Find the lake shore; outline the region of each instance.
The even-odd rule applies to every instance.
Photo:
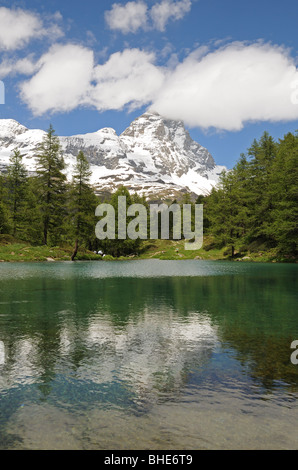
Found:
[[[232,259],[227,248],[217,248],[211,245],[206,244],[199,250],[185,250],[184,244],[183,240],[176,241],[168,240],[153,240],[145,242],[141,253],[137,254],[132,253],[128,256],[114,257],[110,255],[102,256],[82,248],[80,249],[76,258],[77,261],[99,261],[156,259],[165,260],[193,260],[233,261],[240,262],[297,263],[297,259],[291,258],[279,257],[273,250],[241,253],[236,252],[234,259]],[[17,243],[8,243],[0,245],[0,262],[44,262],[69,261],[74,248],[70,246],[62,247],[34,246],[21,241]]]

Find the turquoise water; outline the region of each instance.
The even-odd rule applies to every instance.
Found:
[[[193,261],[171,261],[146,260],[125,262],[5,263],[0,264],[0,449],[144,449],[296,449],[298,444],[295,432],[298,415],[298,366],[291,363],[291,342],[298,339],[297,302],[297,265]]]

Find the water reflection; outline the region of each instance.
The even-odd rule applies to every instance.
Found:
[[[132,319],[128,318],[124,324],[115,324],[108,313],[88,316],[88,322],[85,317],[82,323],[76,321],[75,313],[68,310],[57,312],[58,323],[46,331],[53,331],[49,339],[46,335],[22,336],[15,340],[7,341],[6,358],[1,376],[0,391],[8,390],[18,385],[30,385],[36,383],[44,395],[49,395],[52,382],[57,382],[57,377],[62,373],[78,387],[82,384],[87,384],[87,388],[96,385],[97,397],[104,392],[98,386],[102,385],[110,390],[118,384],[119,390],[125,388],[128,401],[137,405],[146,401],[146,406],[162,398],[172,398],[187,384],[189,371],[206,366],[217,343],[216,327],[212,326],[206,314],[193,313],[182,319],[172,310],[164,307],[162,311],[153,315],[146,307],[137,318]],[[88,399],[86,393],[78,391]]]
[[[0,343],[0,365],[3,365],[5,362],[5,349],[4,344],[1,340]]]
[[[40,410],[40,403],[45,403],[43,410],[52,409],[53,414],[58,416],[62,411],[83,413],[92,410],[95,416],[122,411],[127,416],[153,416],[157,408],[175,403],[182,414],[186,403],[196,404],[203,403],[207,410],[212,403],[228,409],[232,402],[250,403],[254,398],[277,400],[279,405],[291,407],[298,394],[298,367],[290,363],[290,343],[298,337],[298,326],[296,318],[297,294],[297,270],[291,266],[235,267],[235,263],[220,265],[217,277],[215,264],[205,265],[208,276],[151,276],[129,277],[121,263],[122,277],[111,276],[116,263],[106,263],[109,274],[106,278],[96,272],[96,263],[59,265],[57,278],[41,263],[38,277],[34,266],[19,267],[18,276],[9,277],[7,269],[0,283],[0,446],[8,446],[5,425],[25,407],[30,406]],[[146,264],[138,268],[142,273],[146,273]],[[147,274],[154,269],[149,262]],[[67,423],[74,419],[72,415],[67,418]],[[192,273],[197,269],[191,262]],[[11,276],[16,268],[9,268]],[[252,412],[249,406],[244,413]]]

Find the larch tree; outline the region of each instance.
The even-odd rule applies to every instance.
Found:
[[[43,244],[47,245],[49,241],[49,235],[51,243],[59,242],[61,239],[61,234],[65,217],[65,204],[66,182],[66,177],[63,171],[65,168],[65,164],[60,144],[59,138],[55,134],[52,124],[40,145],[37,159],[37,163],[38,189],[41,200],[40,209],[42,213],[43,237]]]
[[[26,168],[22,161],[23,156],[17,148],[10,157],[10,165],[9,165],[6,177],[7,187],[7,202],[11,219],[12,231],[14,238],[17,234],[22,232],[22,227],[24,224],[24,214],[25,200],[28,183],[28,177]]]
[[[71,231],[75,241],[75,245],[71,260],[74,261],[81,243],[90,241],[91,238],[94,238],[95,220],[95,210],[97,203],[97,199],[91,186],[90,185],[90,180],[91,172],[89,163],[84,154],[81,150],[77,156],[75,168],[74,167],[73,180],[70,188],[69,207],[69,217],[71,220]]]

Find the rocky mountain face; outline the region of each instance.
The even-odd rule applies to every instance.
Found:
[[[67,166],[67,176],[70,180],[78,152],[82,150],[90,162],[92,173],[91,182],[98,193],[110,192],[123,184],[130,190],[153,198],[158,194],[164,197],[175,197],[184,192],[191,192],[195,194],[205,194],[218,182],[219,174],[226,168],[216,165],[212,156],[206,149],[192,139],[181,121],[168,120],[155,113],[148,112],[133,121],[130,125],[119,137],[113,128],[101,129],[94,133],[64,137],[59,137]],[[9,157],[15,148],[19,148],[24,156],[23,160],[29,172],[34,174],[38,146],[45,134],[43,130],[30,130],[13,120],[1,119],[0,124],[0,171],[4,171],[9,163]]]

